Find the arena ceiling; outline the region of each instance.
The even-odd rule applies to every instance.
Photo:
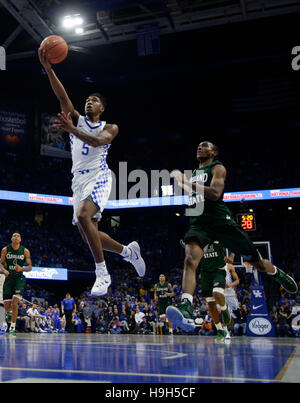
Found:
[[[169,41],[172,48],[172,38],[181,39],[190,42],[197,40],[194,34],[206,28],[264,19],[269,17],[288,16],[300,13],[300,1],[290,0],[113,0],[78,0],[74,1],[64,0],[0,0],[0,45],[6,49],[8,65],[19,66],[29,69],[40,68],[37,58],[37,50],[41,42],[46,36],[54,34],[64,36],[69,46],[70,64],[73,56],[77,62],[79,54],[82,60],[89,60],[90,64],[96,63],[100,56],[112,69],[120,67],[127,62],[127,69],[129,61],[132,57],[156,54],[160,54],[160,41]],[[83,19],[83,33],[75,34],[73,29],[66,30],[62,25],[62,18],[67,15],[79,14]],[[123,62],[119,65],[121,57]]]

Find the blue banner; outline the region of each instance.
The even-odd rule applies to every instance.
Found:
[[[51,268],[43,267],[32,267],[32,271],[28,272],[23,272],[24,276],[28,279],[50,280],[58,280],[67,281],[68,279],[68,270],[65,268]]]
[[[165,196],[161,197],[143,198],[130,199],[108,200],[105,209],[117,209],[130,208],[147,207],[170,206],[178,206],[188,204],[188,196]],[[296,198],[300,197],[300,188],[291,188],[287,189],[280,189],[256,191],[224,193],[223,202],[238,202],[244,200],[252,201],[263,200],[276,200],[286,198]],[[73,198],[66,196],[52,195],[32,193],[18,192],[14,191],[0,190],[0,200],[6,200],[39,203],[52,204],[68,206],[73,206]]]
[[[248,317],[246,333],[249,336],[260,336],[269,337],[276,336],[274,324],[268,314],[267,306],[265,296],[264,289],[262,285],[252,285],[251,294],[251,311]]]

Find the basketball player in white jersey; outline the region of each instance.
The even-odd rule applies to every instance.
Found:
[[[107,123],[99,118],[105,109],[106,103],[104,97],[98,93],[91,94],[85,101],[85,116],[81,116],[74,107],[62,84],[56,75],[46,57],[45,51],[39,50],[39,58],[48,76],[53,91],[60,102],[61,109],[57,126],[70,133],[70,138],[72,158],[72,172],[73,176],[72,185],[74,207],[73,224],[77,225],[84,241],[88,244],[95,262],[96,281],[91,291],[92,296],[101,296],[106,294],[111,281],[105,262],[103,250],[118,253],[127,261],[133,264],[139,276],[145,276],[145,263],[140,253],[140,247],[135,241],[126,246],[121,245],[106,234],[98,231],[98,224],[111,190],[111,172],[106,163],[106,157],[111,143],[117,135],[119,130],[117,125]]]
[[[229,308],[232,319],[236,319],[236,317],[234,313],[234,311],[239,309],[239,302],[236,295],[235,288],[239,283],[239,278],[232,263],[229,259],[225,258],[226,266],[225,265],[226,275],[226,281],[224,293],[226,302]],[[230,339],[230,334],[226,325],[223,325],[223,330],[227,331],[227,335],[224,339]],[[231,256],[233,255],[232,253]]]
[[[5,279],[9,274],[9,273],[0,262],[0,334],[5,334],[8,326],[7,327],[5,316],[5,310],[3,296],[3,287],[5,280]]]

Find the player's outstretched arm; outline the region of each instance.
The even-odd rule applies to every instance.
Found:
[[[73,120],[76,125],[80,114],[75,110],[73,105],[64,87],[61,82],[56,75],[52,68],[52,66],[49,62],[46,57],[46,52],[39,48],[38,53],[39,59],[47,74],[52,88],[56,96],[59,101],[61,106],[61,110],[66,114],[70,112]]]

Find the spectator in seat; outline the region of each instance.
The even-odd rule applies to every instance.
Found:
[[[114,316],[114,317],[111,322],[110,322],[108,327],[111,334],[117,334],[121,333],[122,327],[121,323],[118,316]]]
[[[91,302],[87,301],[86,300],[84,307],[82,311],[84,323],[85,330],[87,327],[91,327],[92,316],[93,314],[93,310],[91,306]]]
[[[84,331],[84,327],[82,321],[79,316],[78,316],[76,312],[73,312],[72,315],[72,321],[73,329],[75,329],[77,333],[85,332]]]
[[[148,324],[149,324],[150,328],[152,333],[155,334],[156,324],[156,318],[152,311],[150,310],[146,316]]]
[[[295,336],[296,337],[300,337],[300,316],[299,314],[299,319],[294,321],[296,321],[296,323],[294,324],[292,324],[292,329]]]
[[[200,329],[199,334],[205,336],[209,336],[214,335],[214,331],[211,320],[210,319],[208,315],[207,314],[202,324]]]
[[[20,331],[21,332],[29,332],[30,330],[30,319],[27,313],[27,308],[26,303],[19,302],[18,313],[18,315],[16,325],[16,330]]]
[[[97,319],[96,326],[96,333],[101,333],[103,334],[108,332],[107,320],[106,322],[105,318],[103,314]]]
[[[140,331],[140,326],[143,320],[143,317],[146,315],[142,312],[141,311],[139,305],[136,305],[135,321],[136,323],[136,332],[139,333]]]
[[[29,324],[31,333],[32,332],[35,332],[39,329],[36,329],[36,319],[37,319],[41,316],[38,311],[37,306],[38,305],[34,304],[27,310],[27,315],[28,315],[30,319]]]
[[[247,307],[244,303],[239,309],[235,310],[235,313],[236,317],[234,325],[233,330],[235,336],[242,335],[240,334],[245,335],[246,333],[246,329],[247,323],[248,311]]]
[[[278,314],[277,315],[277,324],[276,329],[277,327],[277,332],[278,336],[283,336],[281,337],[289,336],[289,333],[290,327],[288,323],[288,319],[289,315],[285,311],[284,305],[282,305],[279,310]]]
[[[147,318],[148,317],[144,316],[141,323],[139,327],[140,328],[139,331],[140,334],[150,334],[152,329],[151,328],[151,327],[148,321],[147,322]]]

